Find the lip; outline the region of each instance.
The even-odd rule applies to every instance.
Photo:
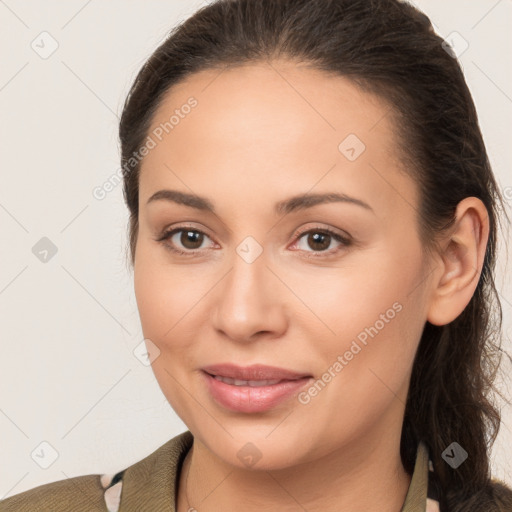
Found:
[[[297,372],[290,370],[266,365],[256,364],[246,367],[242,367],[229,363],[220,364],[203,367],[202,370],[211,375],[216,375],[224,377],[242,380],[273,380],[277,379],[284,380],[294,380],[306,377],[311,377],[311,374]]]
[[[247,367],[240,367],[230,364],[223,364],[203,368],[201,372],[209,392],[213,399],[220,405],[232,411],[247,413],[263,412],[273,408],[279,404],[297,394],[311,380],[312,376],[280,368],[258,365]],[[256,386],[228,384],[217,379],[212,375],[241,380],[280,380],[280,382],[270,385]]]

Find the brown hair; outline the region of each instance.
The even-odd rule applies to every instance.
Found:
[[[452,226],[457,204],[467,196],[480,198],[487,208],[490,230],[482,271],[475,293],[464,311],[449,325],[435,326],[426,322],[413,367],[401,438],[401,458],[407,471],[412,472],[418,441],[423,440],[428,445],[434,468],[442,488],[441,511],[512,510],[512,490],[490,479],[489,453],[500,426],[499,410],[490,397],[501,356],[501,333],[502,311],[493,276],[496,261],[497,223],[503,200],[490,166],[480,129],[474,104],[458,62],[435,33],[427,16],[408,4],[393,0],[218,0],[202,8],[172,31],[139,71],[126,99],[120,123],[121,161],[124,177],[124,196],[130,212],[129,234],[131,259],[133,265],[138,231],[138,188],[140,162],[132,157],[143,144],[155,112],[166,94],[173,86],[195,72],[253,63],[281,57],[348,78],[364,90],[377,95],[390,105],[400,143],[399,151],[406,170],[418,185],[420,190],[419,231],[426,251],[435,250],[436,236]],[[445,463],[441,454],[455,440],[469,453],[468,459],[455,470]]]

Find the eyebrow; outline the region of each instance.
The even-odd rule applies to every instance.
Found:
[[[274,208],[275,214],[286,214],[297,211],[306,209],[320,204],[338,202],[353,204],[374,212],[370,205],[363,201],[345,194],[336,193],[310,194],[306,193],[297,195],[279,202],[275,204]],[[156,192],[149,198],[146,204],[156,201],[164,200],[180,204],[203,211],[211,212],[216,215],[214,205],[206,198],[195,194],[187,193],[175,190],[164,189]]]

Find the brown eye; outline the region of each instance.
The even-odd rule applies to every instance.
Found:
[[[321,251],[328,249],[331,240],[331,236],[327,234],[317,232],[313,232],[308,234],[307,238],[307,242],[309,246],[313,249]]]
[[[317,228],[302,232],[297,235],[298,240],[297,245],[301,252],[304,252],[306,257],[319,257],[332,255],[340,250],[344,247],[348,247],[351,242],[350,238],[341,235],[329,229],[323,228]],[[328,250],[333,241],[338,243],[338,248]],[[305,242],[301,243],[302,239]]]
[[[187,249],[192,250],[199,249],[202,244],[203,238],[204,238],[203,233],[193,230],[179,230],[178,233],[181,232],[181,236],[178,238],[180,243]]]
[[[327,228],[321,228],[304,231],[296,235],[300,252],[305,253],[305,257],[326,257],[338,252],[343,248],[347,247],[351,244],[351,240],[349,236],[343,236]],[[163,244],[165,248],[175,253],[185,256],[194,256],[201,252],[203,243],[208,236],[200,230],[187,227],[179,227],[172,230],[165,232],[157,241]],[[333,242],[338,242],[338,246],[333,249],[329,249]],[[300,242],[304,239],[304,243]]]
[[[166,232],[159,238],[156,240],[164,245],[166,249],[181,255],[192,256],[197,252],[201,250],[205,238],[209,238],[206,234],[199,230],[185,227],[181,227]]]

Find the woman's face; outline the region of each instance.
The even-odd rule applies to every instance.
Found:
[[[389,106],[358,90],[350,81],[282,61],[197,73],[168,93],[153,119],[140,176],[139,229],[134,268],[135,290],[143,330],[153,362],[153,371],[166,398],[197,439],[224,461],[241,467],[257,463],[259,468],[274,469],[300,464],[338,450],[371,450],[385,438],[398,442],[413,360],[428,313],[429,268],[422,255],[417,223],[418,194],[415,183],[400,171]],[[204,372],[205,367],[229,363],[244,368],[259,364],[288,370],[295,374],[282,383],[259,387],[262,378],[284,379],[282,374],[254,374],[249,377],[260,382],[221,382]],[[202,197],[215,211],[172,201],[170,193],[150,198],[162,189]],[[302,195],[336,194],[348,200],[290,201]],[[180,229],[161,242],[156,240],[174,229]],[[224,369],[210,369],[211,373],[230,374]]]

